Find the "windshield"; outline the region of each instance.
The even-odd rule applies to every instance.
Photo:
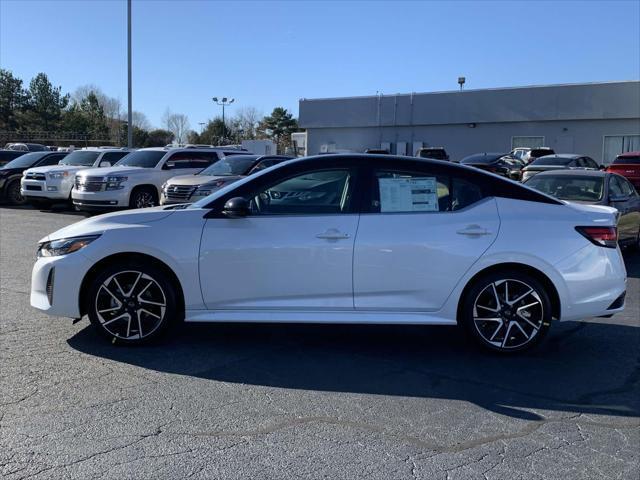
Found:
[[[469,163],[476,164],[487,164],[494,163],[506,154],[500,153],[489,153],[487,154],[478,154],[469,156],[462,159],[460,163],[465,164]]]
[[[228,156],[218,161],[199,173],[199,175],[216,176],[227,176],[244,175],[251,167],[254,163],[257,157],[258,156],[242,155]]]
[[[602,199],[603,194],[604,176],[543,175],[539,175],[532,178],[525,184],[542,192],[563,200],[574,201],[585,201],[596,202]]]
[[[532,162],[531,165],[537,166],[556,165],[565,165],[571,162],[573,158],[558,157],[554,156],[550,156],[548,157],[541,157]]]
[[[62,161],[61,159],[60,165],[83,166],[92,166],[100,154],[100,152],[94,151],[75,151],[66,156]]]
[[[129,153],[114,165],[116,166],[126,166],[148,168],[154,168],[167,152],[160,150],[140,150]]]
[[[631,164],[636,165],[640,165],[640,156],[618,156],[613,162],[613,164],[625,164],[629,165]]]
[[[3,168],[20,168],[31,167],[46,154],[40,153],[35,152],[33,153],[29,153],[22,155],[19,157],[6,164]]]

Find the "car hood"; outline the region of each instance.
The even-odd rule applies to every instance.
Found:
[[[148,208],[109,213],[89,218],[78,222],[63,228],[41,239],[40,242],[55,240],[65,238],[89,235],[101,234],[107,230],[139,224],[145,224],[164,219],[176,211],[162,207],[154,207]]]
[[[83,176],[96,176],[119,175],[132,175],[143,174],[148,172],[153,169],[139,167],[117,166],[112,167],[92,168],[79,171],[76,175]]]
[[[173,177],[166,183],[172,185],[185,185],[187,186],[204,185],[215,182],[219,180],[223,180],[227,183],[234,182],[244,177],[242,176],[233,176],[227,175],[221,176],[199,175],[183,175],[179,176]]]
[[[34,167],[27,170],[28,172],[41,173],[46,173],[54,171],[68,171],[81,170],[86,169],[91,167],[84,166],[70,165],[50,165],[48,166]]]

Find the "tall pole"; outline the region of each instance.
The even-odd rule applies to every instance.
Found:
[[[222,103],[222,119],[223,123],[222,128],[223,126],[222,142],[224,143],[226,137],[226,133],[225,114],[225,103]]]
[[[212,99],[215,104],[222,106],[222,122],[223,120],[222,132],[223,142],[226,136],[225,111],[225,106],[231,104],[236,100],[233,98],[221,97],[220,99],[217,97],[213,97]]]
[[[131,47],[131,10],[132,0],[127,0],[127,29],[128,51],[128,120],[127,131],[128,135],[127,142],[129,148],[133,148],[133,133],[132,110],[132,70]]]

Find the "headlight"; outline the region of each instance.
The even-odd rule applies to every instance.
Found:
[[[40,243],[37,254],[38,257],[49,257],[65,255],[79,250],[85,247],[99,237],[99,235],[90,235],[92,236],[75,237],[56,240]]]
[[[61,179],[68,176],[70,172],[66,171],[59,171],[55,172],[55,171],[49,173],[49,177],[52,179]]]
[[[117,190],[125,188],[122,183],[127,181],[129,177],[123,176],[106,176],[106,190]]]

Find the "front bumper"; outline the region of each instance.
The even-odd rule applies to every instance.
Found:
[[[92,192],[80,191],[76,189],[72,190],[72,198],[73,204],[81,210],[93,210],[102,209],[125,208],[129,206],[129,189],[124,189],[120,190],[116,190]]]
[[[93,263],[80,252],[75,252],[68,255],[52,257],[41,257],[37,259],[32,271],[30,302],[32,306],[50,315],[75,318],[80,317],[79,293],[82,281]],[[49,281],[50,295],[47,291]]]
[[[33,198],[47,200],[60,200],[64,201],[68,200],[73,184],[72,176],[60,179],[53,179],[39,180],[23,178],[21,180],[21,195],[28,198]]]

